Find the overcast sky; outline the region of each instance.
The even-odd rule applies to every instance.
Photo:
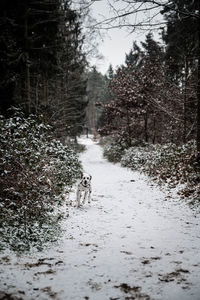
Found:
[[[104,56],[104,60],[92,60],[92,63],[96,64],[98,68],[98,70],[104,73],[107,71],[110,64],[115,68],[120,65],[124,63],[125,59],[125,53],[129,53],[132,47],[134,39],[135,40],[136,40],[135,36],[132,34],[133,35],[128,34],[125,30],[115,29],[111,29],[113,30],[109,30],[107,34],[104,38],[103,42],[100,42],[99,49],[98,49],[100,53]],[[137,40],[139,41],[139,36]]]
[[[124,63],[125,59],[125,53],[129,53],[133,45],[133,41],[137,41],[138,45],[140,45],[140,41],[144,41],[146,33],[139,32],[135,32],[130,34],[126,29],[110,29],[104,37],[104,41],[100,43],[98,51],[104,56],[104,60],[100,61],[92,59],[90,63],[97,66],[98,70],[104,74],[108,69],[109,65],[112,64],[114,68]],[[92,8],[92,14],[95,19],[100,20],[104,17],[108,18],[108,17],[112,16],[106,0],[101,0],[93,3]],[[154,37],[158,37],[158,35],[154,33]],[[137,15],[137,18],[142,16]],[[132,16],[134,19],[136,16]]]

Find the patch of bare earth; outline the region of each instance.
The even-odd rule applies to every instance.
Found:
[[[172,272],[165,274],[159,274],[159,280],[162,282],[166,282],[166,283],[174,281],[178,284],[185,284],[181,287],[184,289],[189,289],[189,287],[190,283],[187,280],[185,276],[185,275],[191,273],[188,270],[180,268]]]
[[[142,291],[141,287],[137,286],[129,286],[129,285],[125,283],[121,283],[119,286],[115,286],[113,287],[118,288],[126,295],[124,299],[126,300],[139,299],[145,300],[149,300],[151,299],[150,296],[142,292]],[[111,299],[113,300],[113,298]]]

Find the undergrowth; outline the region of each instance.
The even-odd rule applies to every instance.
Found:
[[[154,145],[148,144],[140,146],[136,146],[121,150],[116,141],[111,144],[106,144],[104,148],[104,155],[109,161],[121,162],[121,165],[144,173],[151,177],[155,181],[160,184],[167,183],[170,188],[178,187],[178,192],[181,196],[189,198],[191,204],[200,203],[200,169],[198,166],[196,158],[196,141],[191,141],[186,144],[180,146],[170,143],[162,145],[158,144]]]
[[[0,250],[8,247],[18,251],[29,250],[32,246],[40,249],[46,242],[54,240],[59,236],[60,228],[59,220],[61,220],[63,215],[59,207],[61,207],[65,198],[65,195],[78,177],[81,167],[75,151],[68,146],[64,146],[59,140],[54,139],[51,133],[52,128],[44,123],[39,122],[32,116],[25,118],[21,111],[16,111],[15,115],[8,119],[0,116]]]

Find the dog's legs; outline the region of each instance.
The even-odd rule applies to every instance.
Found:
[[[91,189],[89,192],[88,199],[88,203],[91,203]]]
[[[77,207],[80,207],[80,202],[81,192],[78,188],[76,197]]]
[[[88,191],[85,191],[84,196],[83,203],[84,205],[88,196]]]

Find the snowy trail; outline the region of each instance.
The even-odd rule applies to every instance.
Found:
[[[157,187],[149,185],[144,176],[108,162],[102,158],[102,151],[100,147],[89,139],[81,139],[81,143],[87,143],[87,151],[80,155],[85,171],[92,175],[92,185],[93,189],[91,205],[87,204],[82,208],[69,207],[69,218],[65,221],[66,232],[59,244],[46,252],[19,257],[9,255],[1,255],[0,290],[18,295],[19,299],[64,299],[68,300],[79,299],[105,300],[110,299],[149,299],[172,300],[200,300],[200,221],[186,205],[172,198],[165,192],[160,191]],[[74,200],[75,194],[69,196]]]

